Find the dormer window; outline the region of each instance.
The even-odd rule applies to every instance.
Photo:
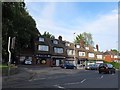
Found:
[[[76,45],[76,48],[80,48],[80,45]]]
[[[44,38],[40,37],[39,36],[39,41],[42,42],[44,42]]]
[[[67,43],[64,45],[69,46],[70,46],[70,43]]]
[[[85,47],[86,50],[89,50],[89,47]]]
[[[58,44],[58,41],[56,40],[53,41],[54,44]]]
[[[94,49],[94,51],[97,51],[97,49]]]

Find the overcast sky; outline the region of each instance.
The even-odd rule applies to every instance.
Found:
[[[35,19],[37,26],[37,27],[41,34],[42,34],[46,31],[47,31],[52,34],[53,34],[57,39],[60,34],[63,38],[63,40],[66,40],[72,42],[75,36],[76,35],[85,32],[91,33],[92,34],[94,43],[99,45],[100,51],[111,50],[109,49],[114,49],[118,48],[118,3],[116,2],[26,2],[26,6],[27,10],[31,16]],[[72,33],[76,33],[75,35]]]

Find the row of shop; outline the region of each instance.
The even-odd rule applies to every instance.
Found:
[[[31,60],[33,65],[51,66],[59,66],[64,63],[67,62],[72,63],[77,66],[85,66],[89,64],[100,63],[104,63],[102,62],[106,59],[110,61],[113,61],[113,59],[109,59],[108,57],[112,58],[111,57],[111,56],[113,57],[117,57],[116,54],[105,52],[101,52],[99,51],[99,47],[97,44],[96,47],[90,46],[91,45],[86,46],[83,41],[80,41],[80,43],[76,44],[66,41],[63,41],[61,36],[59,36],[58,39],[52,39],[43,37],[39,37],[35,40],[34,45],[35,43],[34,50],[30,52],[31,51],[27,52],[30,54],[25,53],[26,54],[25,56],[22,52],[20,55],[19,61],[20,63],[24,61],[26,56],[28,56],[30,60]]]
[[[103,63],[103,60],[88,60],[87,58],[83,58],[77,59],[74,60],[74,57],[68,58],[61,56],[55,56],[47,55],[43,55],[39,54],[41,55],[32,56],[28,56],[31,61],[32,61],[32,65],[48,66],[52,67],[56,66],[59,67],[60,65],[66,63],[64,62],[69,63],[71,63],[75,65],[76,66],[82,67],[90,64],[101,63]],[[20,61],[21,65],[24,60],[26,56],[20,56]]]

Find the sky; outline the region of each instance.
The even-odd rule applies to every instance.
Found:
[[[64,40],[68,41],[73,42],[74,38],[79,34],[84,32],[91,33],[93,38],[94,44],[94,45],[98,44],[99,46],[100,51],[104,51],[114,49],[118,49],[118,2],[29,2],[25,1],[27,10],[36,22],[37,27],[41,34],[42,34],[46,31],[58,38],[59,35],[61,35],[63,39]]]

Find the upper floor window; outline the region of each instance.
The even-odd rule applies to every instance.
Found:
[[[97,59],[102,59],[102,55],[97,55]]]
[[[80,48],[80,45],[76,45],[76,48]]]
[[[70,46],[70,43],[66,43],[65,46]]]
[[[89,50],[89,47],[85,47],[86,50]]]
[[[114,58],[118,58],[118,55],[115,55]]]
[[[67,55],[75,55],[75,51],[73,50],[67,50]]]
[[[94,51],[97,51],[97,49],[94,49]]]
[[[54,52],[57,53],[63,53],[63,48],[60,48],[54,47]]]
[[[111,55],[111,58],[113,58],[113,55]]]
[[[58,41],[56,40],[53,41],[54,44],[58,44]]]
[[[49,51],[49,47],[46,45],[38,45],[38,50],[41,51]]]
[[[92,58],[94,58],[94,53],[89,53],[88,56]]]
[[[79,56],[85,56],[85,52],[79,52]]]
[[[39,36],[39,41],[42,42],[44,42],[44,38],[40,37]]]

